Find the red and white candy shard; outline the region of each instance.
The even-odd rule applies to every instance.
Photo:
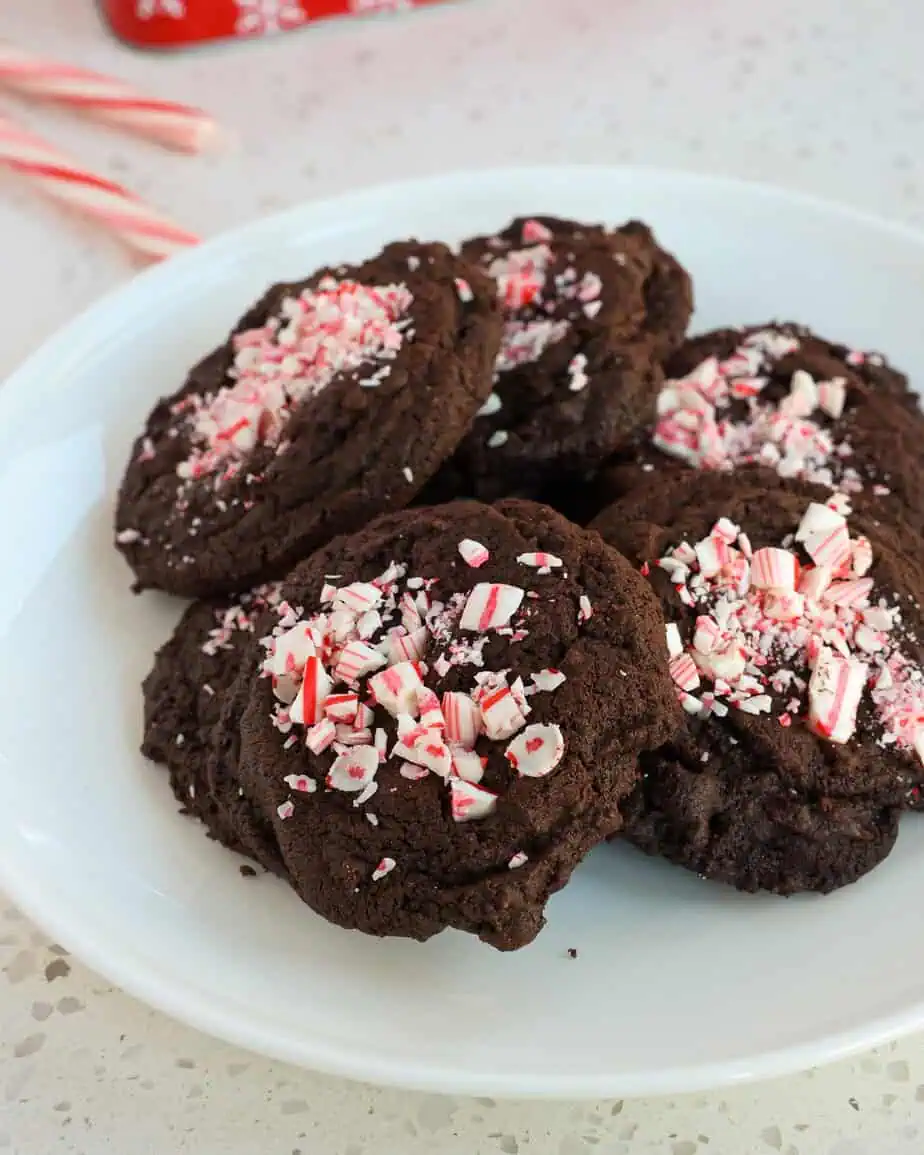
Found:
[[[279,805],[277,808],[277,815],[281,820],[285,820],[291,817],[294,813],[295,809],[294,804],[291,800],[287,800]]]
[[[671,678],[678,687],[685,691],[692,691],[698,688],[700,684],[700,679],[696,664],[691,655],[684,653],[671,660],[669,667]]]
[[[309,776],[296,774],[285,775],[284,780],[291,790],[303,793],[314,793],[317,789],[317,782]]]
[[[802,543],[806,551],[817,566],[828,566],[833,572],[851,560],[851,549],[849,533],[846,518],[828,506],[817,503],[811,503],[801,521],[796,533],[796,541]]]
[[[518,869],[524,866],[528,861],[528,856],[522,851],[513,855],[508,862],[508,868],[512,870]]]
[[[809,684],[809,724],[815,732],[833,742],[842,744],[848,742],[855,730],[857,713],[866,682],[868,667],[862,662],[842,657],[824,645],[818,656]]]
[[[527,777],[543,777],[549,774],[560,762],[564,752],[564,740],[560,727],[554,724],[535,723],[527,727],[508,745],[505,756],[512,767],[521,775]]]
[[[559,670],[551,668],[547,668],[531,675],[531,679],[537,691],[544,692],[552,692],[564,683],[567,679],[565,674]]]
[[[517,562],[522,565],[529,567],[548,570],[561,567],[563,563],[562,559],[550,553],[539,551],[525,553],[518,555]]]
[[[446,737],[449,742],[456,743],[469,748],[473,747],[482,727],[481,711],[478,706],[468,694],[457,692],[446,692],[442,699],[442,714],[445,719]]]
[[[326,718],[308,730],[305,740],[306,747],[315,754],[319,754],[331,746],[336,739],[336,725],[332,720]]]
[[[362,745],[344,752],[337,757],[329,770],[327,782],[331,788],[349,792],[357,792],[362,790],[374,779],[379,767],[378,753],[372,745]]]
[[[427,729],[412,741],[405,739],[399,740],[394,747],[393,754],[407,761],[421,766],[445,779],[449,778],[452,768],[452,758],[451,753],[443,738],[442,731],[434,729]]]
[[[545,243],[550,242],[553,238],[553,234],[549,228],[536,219],[529,219],[524,222],[521,235],[522,243],[526,244]]]
[[[394,870],[397,864],[394,859],[386,856],[382,858],[377,866],[372,873],[372,881],[378,881],[386,876]]]
[[[484,765],[480,756],[473,750],[454,745],[451,749],[452,767],[452,774],[470,783],[478,783],[482,780],[484,773]]]
[[[295,699],[289,707],[289,713],[293,722],[308,726],[312,726],[321,721],[324,713],[324,704],[332,686],[332,682],[317,656],[313,655],[306,660],[303,670],[302,681]]]
[[[459,778],[453,778],[450,782],[451,811],[453,819],[457,822],[464,822],[485,818],[495,810],[497,805],[497,795],[474,784]]]
[[[788,550],[776,548],[763,548],[754,552],[751,564],[750,575],[751,585],[756,588],[784,592],[795,590],[798,566],[797,557]]]
[[[478,583],[469,594],[459,623],[461,629],[480,632],[497,629],[506,626],[519,607],[524,597],[524,590],[519,587],[498,583]]]
[[[348,683],[355,682],[364,675],[387,664],[387,658],[366,642],[356,639],[345,646],[340,655],[335,671],[337,678]]]
[[[519,701],[508,685],[504,685],[484,695],[479,701],[484,732],[491,740],[502,740],[510,737],[525,724],[528,707]]]
[[[424,687],[416,665],[410,662],[400,662],[368,678],[368,685],[377,702],[393,716],[403,713],[417,713],[418,692]]]
[[[461,556],[468,566],[475,568],[479,568],[489,560],[490,554],[486,547],[479,542],[471,539],[465,539],[459,542],[458,550]]]

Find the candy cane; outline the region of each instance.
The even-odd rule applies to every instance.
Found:
[[[75,208],[104,226],[135,251],[153,259],[162,259],[199,242],[198,238],[152,210],[126,189],[83,168],[37,136],[20,128],[10,120],[0,116],[0,163],[32,179],[34,183],[55,200]]]
[[[26,52],[9,45],[0,44],[0,83],[29,96],[56,101],[84,111],[108,122],[172,148],[188,152],[199,152],[217,137],[217,127],[212,118],[202,111],[182,104],[145,97],[121,81]]]

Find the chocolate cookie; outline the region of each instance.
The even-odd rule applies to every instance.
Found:
[[[395,243],[361,266],[323,270],[304,282],[275,285],[238,323],[229,340],[194,368],[183,388],[157,405],[134,449],[118,498],[116,542],[136,574],[137,588],[156,587],[182,595],[209,596],[248,587],[277,576],[335,534],[358,528],[375,515],[407,505],[455,447],[491,390],[491,370],[502,326],[493,284],[483,274],[440,244]]]
[[[658,400],[659,421],[639,435],[634,446],[615,457],[594,485],[575,495],[567,511],[581,521],[635,487],[649,484],[654,474],[678,472],[690,467],[707,471],[729,471],[754,463],[766,465],[783,477],[801,479],[851,493],[863,491],[899,503],[916,526],[924,526],[924,461],[919,449],[924,435],[924,420],[905,376],[890,367],[881,356],[852,350],[819,337],[794,324],[773,324],[759,328],[718,330],[686,342],[666,365],[667,378]]]
[[[233,753],[226,748],[207,773],[217,725],[226,696],[239,671],[240,662],[253,638],[254,621],[279,599],[279,585],[273,583],[236,598],[194,604],[187,609],[167,643],[157,653],[152,670],[143,683],[144,731],[142,750],[146,757],[167,767],[173,792],[185,811],[203,821],[215,838],[233,849],[256,858],[269,869],[282,870],[277,856],[272,856],[270,833],[254,814],[240,805],[236,782],[229,769],[234,763]],[[222,735],[226,743],[233,735]]]
[[[626,837],[644,849],[746,890],[827,891],[853,881],[886,856],[895,837],[895,810],[917,803],[924,772],[924,583],[924,540],[904,522],[886,523],[858,513],[843,517],[848,498],[747,468],[734,476],[707,473],[691,488],[685,475],[669,478],[610,507],[592,525],[648,575],[665,612],[672,675],[687,717],[683,731],[659,750],[641,755],[644,780],[625,807]]]
[[[296,568],[284,584],[282,603],[264,620],[265,646],[253,643],[218,726],[241,733],[235,771],[241,796],[255,823],[272,827],[271,844],[299,896],[324,918],[344,927],[423,940],[450,926],[470,932],[502,950],[529,943],[543,925],[545,904],[592,847],[621,826],[619,806],[636,782],[638,754],[667,740],[679,719],[663,646],[663,625],[656,600],[644,580],[616,552],[545,507],[510,500],[491,507],[466,502],[383,517],[352,537],[341,537]]]
[[[541,497],[555,505],[558,487],[596,467],[628,440],[639,423],[649,420],[661,378],[659,363],[682,340],[693,308],[690,277],[674,258],[659,248],[647,227],[635,221],[617,231],[544,217],[516,220],[499,235],[474,239],[463,245],[463,254],[496,280],[505,315],[505,328],[495,369],[495,387],[463,443],[422,496],[421,501],[443,501],[462,496],[491,501],[504,496]]]

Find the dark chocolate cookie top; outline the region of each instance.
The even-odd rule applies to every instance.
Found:
[[[383,512],[407,505],[455,447],[491,390],[491,368],[498,346],[501,322],[492,281],[441,245],[409,242],[390,245],[377,257],[360,266],[322,270],[306,281],[276,285],[240,320],[229,340],[193,369],[184,387],[157,405],[135,447],[120,491],[116,522],[118,544],[136,574],[138,588],[157,587],[185,595],[213,596],[280,576],[311,549]]]
[[[887,809],[915,804],[924,778],[924,613],[924,541],[906,524],[849,513],[849,498],[747,468],[736,475],[706,474],[691,488],[685,476],[666,478],[610,507],[592,525],[646,573],[664,608],[672,676],[687,717],[684,731],[659,751],[642,757],[646,781],[627,808],[629,836],[703,873],[747,886],[783,891],[830,888],[835,877],[849,882],[874,863],[890,847],[895,825]],[[801,868],[787,882],[768,846],[769,832],[784,845],[795,824],[801,827]],[[753,813],[766,804],[765,822],[756,822]],[[841,853],[856,838],[856,853]],[[821,872],[813,882],[809,861]]]
[[[617,230],[543,217],[518,219],[498,235],[476,238],[463,245],[462,253],[496,281],[506,321],[495,369],[495,387],[455,456],[437,476],[425,499],[442,500],[462,495],[487,500],[513,495],[554,499],[554,489],[562,478],[591,470],[627,441],[638,424],[649,419],[660,380],[659,360],[673,350],[684,335],[692,310],[691,280],[675,259],[658,247],[650,231],[637,221]]]
[[[890,367],[879,354],[859,352],[827,341],[795,324],[774,324],[746,330],[718,330],[686,342],[666,365],[667,378],[658,398],[657,423],[640,432],[633,447],[618,453],[584,494],[577,490],[567,511],[581,521],[635,487],[647,484],[654,474],[694,469],[729,472],[749,464],[762,464],[782,477],[804,480],[849,493],[861,492],[900,504],[917,527],[924,523],[924,468],[919,447],[924,434],[924,419],[903,375]]]
[[[492,507],[467,502],[384,517],[354,536],[338,539],[296,568],[285,584],[282,603],[265,619],[266,636],[238,678],[225,718],[240,721],[239,786],[252,808],[272,825],[274,845],[296,890],[311,907],[333,922],[372,933],[424,939],[451,925],[505,950],[523,946],[542,928],[544,905],[591,847],[620,827],[619,805],[636,782],[638,753],[659,745],[675,730],[679,714],[668,671],[659,606],[644,580],[614,550],[544,507],[511,500]]]
[[[229,689],[239,673],[240,662],[253,639],[254,623],[279,599],[279,583],[270,583],[238,597],[195,603],[185,611],[169,640],[158,651],[151,671],[143,683],[144,719],[142,753],[168,768],[172,790],[184,811],[201,819],[215,838],[239,852],[258,857],[272,843],[265,832],[252,829],[253,818],[240,803],[236,781],[231,769],[233,752],[226,741],[222,758],[213,759],[216,731]],[[262,861],[270,869],[279,869],[278,858]]]

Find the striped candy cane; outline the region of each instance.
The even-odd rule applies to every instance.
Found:
[[[199,152],[217,138],[217,125],[205,112],[179,103],[148,98],[121,81],[26,52],[12,46],[0,43],[0,84],[32,97],[48,99],[77,108],[113,124],[172,148],[188,152]]]
[[[52,198],[76,209],[104,226],[132,249],[150,259],[159,260],[198,243],[198,238],[152,210],[128,190],[81,167],[39,137],[21,128],[6,118],[0,116],[0,164],[25,175]]]

